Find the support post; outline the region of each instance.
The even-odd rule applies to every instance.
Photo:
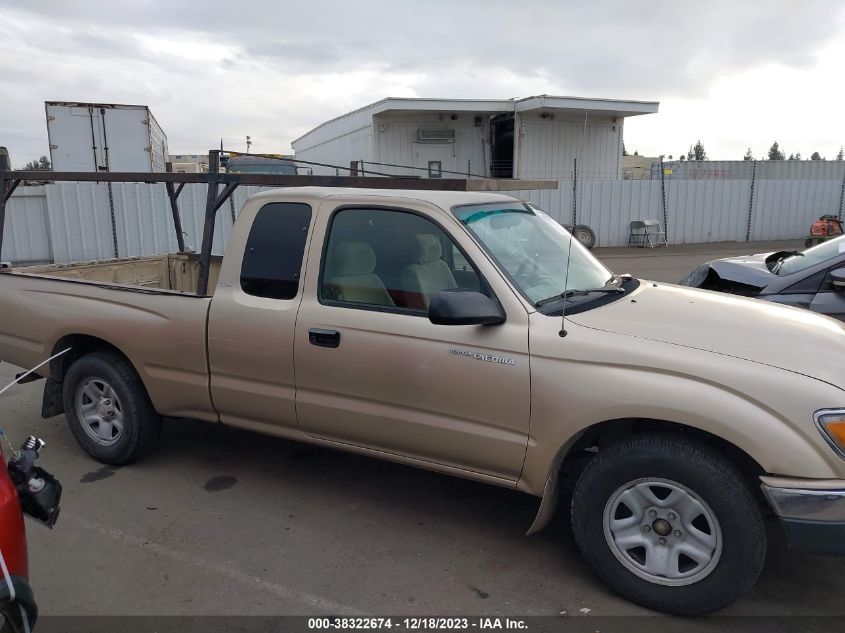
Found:
[[[843,214],[845,214],[845,173],[844,171],[842,182],[840,194],[839,209],[838,217],[840,220],[843,218]]]
[[[572,224],[574,230],[574,226],[577,225],[577,193],[578,171],[578,159],[576,158],[574,159],[573,180],[573,217]]]
[[[661,157],[660,164],[661,192],[661,198],[663,217],[663,224],[664,238],[668,241],[668,212],[666,194],[664,162]]]
[[[219,150],[210,150],[209,155],[209,174],[210,178],[208,186],[206,208],[201,249],[199,259],[199,268],[197,290],[198,295],[207,295],[210,272],[210,267],[213,244],[216,210],[212,207],[217,196],[218,182],[215,176],[219,173],[219,166],[220,154]]]
[[[2,250],[5,222],[7,194],[11,186],[11,181],[4,176],[6,175],[0,175],[0,262],[2,259]],[[4,151],[0,153],[0,174],[4,174],[11,170],[8,157]]]
[[[234,200],[234,198],[230,196],[229,201],[230,210],[233,227],[235,223],[237,218],[237,217]]]
[[[174,187],[174,182],[165,183],[172,214],[179,252],[184,254],[185,250],[184,234],[182,226],[180,210],[178,204],[178,198],[185,183],[180,183],[178,187]]]
[[[753,219],[754,199],[755,195],[756,175],[757,161],[754,159],[750,190],[750,199],[747,219],[746,242],[750,241],[752,229]]]
[[[8,177],[5,174],[10,172],[11,168],[8,156],[6,152],[5,148],[0,147],[0,163],[0,173],[5,175],[0,176],[0,261],[2,261],[2,247],[4,235],[6,212],[6,203],[11,199],[12,194],[22,181],[20,178]]]

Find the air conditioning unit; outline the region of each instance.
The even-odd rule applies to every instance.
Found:
[[[422,143],[455,143],[455,129],[419,128],[417,132],[417,142]]]

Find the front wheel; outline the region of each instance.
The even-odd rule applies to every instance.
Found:
[[[114,465],[126,464],[142,457],[152,451],[158,443],[162,420],[155,410],[141,380],[131,365],[122,357],[112,352],[97,352],[80,358],[69,369],[64,380],[64,407],[70,428],[79,445],[91,456],[103,463]]]
[[[766,549],[765,528],[760,506],[739,471],[713,451],[688,440],[667,436],[650,436],[627,440],[603,449],[578,478],[572,501],[572,528],[583,555],[599,575],[621,595],[644,606],[669,613],[691,615],[713,612],[729,605],[750,591],[762,570]]]

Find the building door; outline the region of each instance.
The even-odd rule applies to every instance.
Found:
[[[415,175],[431,178],[453,178],[461,176],[454,173],[447,173],[457,171],[455,143],[413,143],[414,166],[424,169],[415,171]]]
[[[514,156],[514,114],[507,113],[495,116],[490,123],[491,153],[491,159],[490,176],[496,178],[513,178]]]

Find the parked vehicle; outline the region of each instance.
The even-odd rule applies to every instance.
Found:
[[[47,101],[45,105],[51,164],[54,171],[67,172],[164,172],[168,158],[167,137],[147,106]]]
[[[298,167],[295,161],[287,158],[264,155],[232,154],[225,158],[225,168],[228,173],[255,174],[296,175],[300,174],[311,175],[311,169]]]
[[[239,215],[224,258],[212,261],[210,296],[190,292],[197,287],[196,254],[0,271],[0,338],[0,358],[19,365],[33,364],[68,346],[73,350],[52,362],[46,374],[43,416],[65,413],[73,435],[88,454],[107,464],[125,464],[154,451],[164,416],[201,419],[369,455],[523,491],[542,499],[529,534],[547,526],[569,481],[575,489],[560,510],[570,515],[575,537],[584,557],[610,586],[630,600],[668,613],[695,614],[722,609],[751,590],[760,572],[766,553],[765,511],[778,515],[794,550],[845,554],[845,327],[827,318],[769,303],[614,275],[544,212],[502,194],[305,187],[273,189],[249,198]]]
[[[0,560],[3,580],[0,584],[0,625],[2,633],[13,633],[32,631],[38,616],[38,610],[29,581],[28,559],[24,513],[52,528],[58,518],[62,486],[48,473],[34,464],[45,442],[32,436],[9,459],[8,468],[0,445]]]
[[[845,236],[840,236],[802,251],[784,251],[726,258],[712,261],[696,268],[681,281],[681,285],[713,290],[750,297],[755,297],[783,304],[807,309],[845,321]]]

